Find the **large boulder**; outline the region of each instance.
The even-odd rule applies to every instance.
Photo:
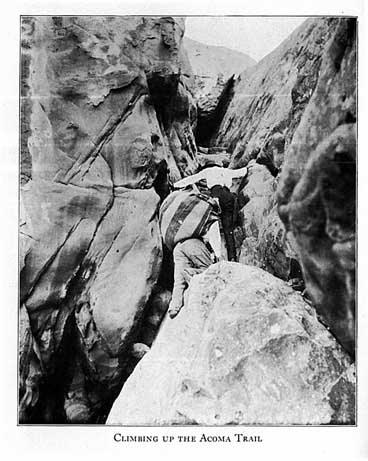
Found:
[[[285,424],[355,424],[355,372],[351,360],[327,329],[319,322],[313,309],[283,281],[258,268],[234,263],[220,262],[192,280],[183,309],[174,320],[166,318],[150,351],[144,357],[126,382],[107,419],[108,424],[135,425],[168,425]]]
[[[277,276],[286,280],[288,278],[290,270],[290,258],[294,255],[291,250],[291,245],[287,245],[287,236],[284,226],[279,217],[277,211],[276,191],[277,183],[275,179],[264,165],[256,164],[253,159],[248,165],[248,174],[245,187],[242,190],[239,199],[240,204],[245,203],[240,211],[244,235],[245,236],[240,249],[239,262],[260,267]]]
[[[123,383],[127,358],[161,268],[162,252],[156,213],[160,199],[155,190],[160,165],[166,162],[173,180],[179,179],[184,172],[193,172],[197,166],[195,143],[189,118],[194,103],[190,91],[191,82],[181,46],[184,29],[184,19],[167,17],[136,17],[43,16],[22,18],[21,93],[21,148],[21,288],[22,318],[26,319],[21,347],[22,382],[33,380],[32,386],[21,385],[22,422],[95,422]],[[166,94],[165,108],[160,105],[161,94]]]

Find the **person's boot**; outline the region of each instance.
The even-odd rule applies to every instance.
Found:
[[[182,307],[182,305],[177,304],[174,304],[170,305],[168,312],[170,318],[172,319],[176,317],[180,311]]]
[[[71,382],[64,401],[64,409],[66,417],[68,423],[73,424],[85,424],[90,422],[92,414],[91,409],[91,405],[88,398],[85,386],[85,378],[82,367],[80,358],[77,355],[74,365],[72,382]]]

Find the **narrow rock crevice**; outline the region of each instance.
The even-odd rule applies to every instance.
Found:
[[[208,147],[214,144],[214,140],[216,137],[220,126],[223,120],[224,116],[233,97],[234,91],[235,77],[233,76],[223,84],[219,83],[217,84],[223,87],[220,93],[216,98],[216,88],[214,89],[215,95],[211,97],[211,93],[199,100],[199,105],[197,115],[197,122],[194,134],[195,136],[197,145]]]
[[[180,74],[162,74],[162,72],[152,72],[147,75],[147,79],[150,98],[155,109],[156,115],[159,122],[163,127],[164,131],[168,131],[171,127],[173,122],[176,110],[175,103],[180,78]]]

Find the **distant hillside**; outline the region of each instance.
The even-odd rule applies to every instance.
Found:
[[[195,87],[197,96],[203,95],[209,92],[216,84],[219,74],[223,74],[224,78],[227,79],[232,75],[241,73],[246,69],[256,64],[255,60],[246,54],[220,46],[210,46],[185,37],[184,40],[184,46],[187,52],[188,56],[195,78],[196,83]]]

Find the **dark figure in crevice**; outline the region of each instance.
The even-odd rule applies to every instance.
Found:
[[[160,197],[161,202],[168,196],[172,189],[169,179],[169,171],[166,160],[163,160],[158,164],[156,177],[153,182],[153,186],[156,192]]]

